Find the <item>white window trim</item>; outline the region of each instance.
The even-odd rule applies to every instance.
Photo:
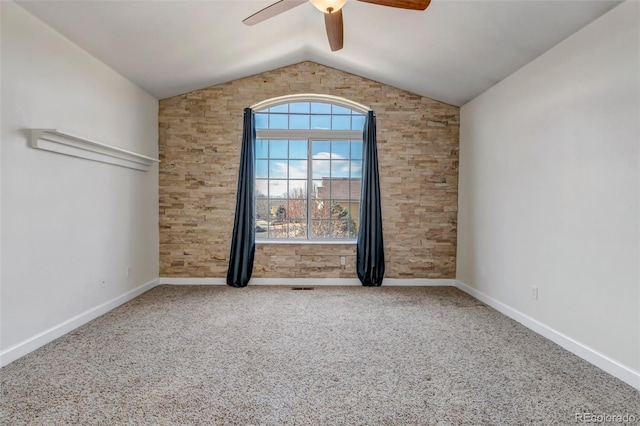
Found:
[[[330,140],[336,139],[345,140],[362,140],[364,132],[356,130],[337,131],[335,130],[313,130],[263,129],[256,129],[256,139],[299,139]]]
[[[332,239],[334,240],[328,239],[255,239],[256,245],[263,244],[280,244],[317,245],[353,245],[357,244],[357,239]]]
[[[296,135],[297,138],[309,141],[326,139],[339,140],[337,139],[362,140],[363,132],[359,131],[344,131],[322,130],[299,130],[305,134]],[[341,239],[319,238],[314,239],[308,237],[305,239],[301,238],[265,239],[261,238],[255,240],[256,244],[329,244],[340,244],[353,245],[357,243],[357,239]],[[261,139],[295,139],[290,132],[298,132],[298,130],[277,129],[273,130],[269,129],[263,129],[264,134],[257,131],[256,140]],[[308,187],[311,187],[312,177],[308,174],[307,181]],[[310,157],[307,161],[313,161]],[[311,217],[307,217],[308,222]]]
[[[338,130],[304,129],[256,129],[256,139],[313,139],[317,140],[328,139],[363,140],[363,131],[354,130],[336,131]],[[262,101],[255,104],[250,107],[254,112],[259,112],[274,106],[296,102],[317,102],[328,103],[344,107],[366,115],[371,109],[363,105],[345,98],[330,95],[305,93],[307,94],[301,94],[287,95],[273,98]],[[255,239],[255,244],[267,244],[344,245],[353,245],[357,244],[357,239],[308,239]]]
[[[264,109],[281,104],[296,102],[317,102],[330,103],[348,108],[354,110],[363,114],[367,114],[371,109],[363,105],[345,98],[329,95],[308,93],[306,94],[299,94],[287,95],[273,98],[262,101],[255,104],[250,107],[253,110],[257,112]]]

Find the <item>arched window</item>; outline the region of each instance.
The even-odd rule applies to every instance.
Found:
[[[367,108],[342,98],[318,95],[295,95],[273,99],[254,105],[256,127],[255,198],[255,236],[257,242],[298,241],[344,242],[356,240],[358,229],[362,172],[362,136]]]

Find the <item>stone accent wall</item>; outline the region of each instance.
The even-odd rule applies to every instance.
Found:
[[[376,112],[379,164],[381,179],[383,225],[387,278],[455,278],[459,127],[459,108],[442,103],[370,80],[311,62],[301,63],[160,101],[159,130],[160,277],[226,277],[234,215],[237,178],[242,132],[243,109],[265,99],[297,93],[319,93],[343,97],[368,106]],[[297,277],[356,278],[355,245],[339,245],[257,244],[253,277],[293,278]],[[346,266],[340,266],[340,256],[346,256]]]

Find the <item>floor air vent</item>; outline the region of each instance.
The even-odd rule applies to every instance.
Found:
[[[312,287],[292,287],[292,290],[314,290],[314,288]]]

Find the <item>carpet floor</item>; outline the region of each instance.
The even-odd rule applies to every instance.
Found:
[[[640,392],[453,287],[324,287],[295,291],[288,287],[251,286],[241,290],[222,286],[160,286],[1,369],[0,424],[9,425],[355,425],[473,425],[576,424],[576,415],[631,415],[640,420]]]

